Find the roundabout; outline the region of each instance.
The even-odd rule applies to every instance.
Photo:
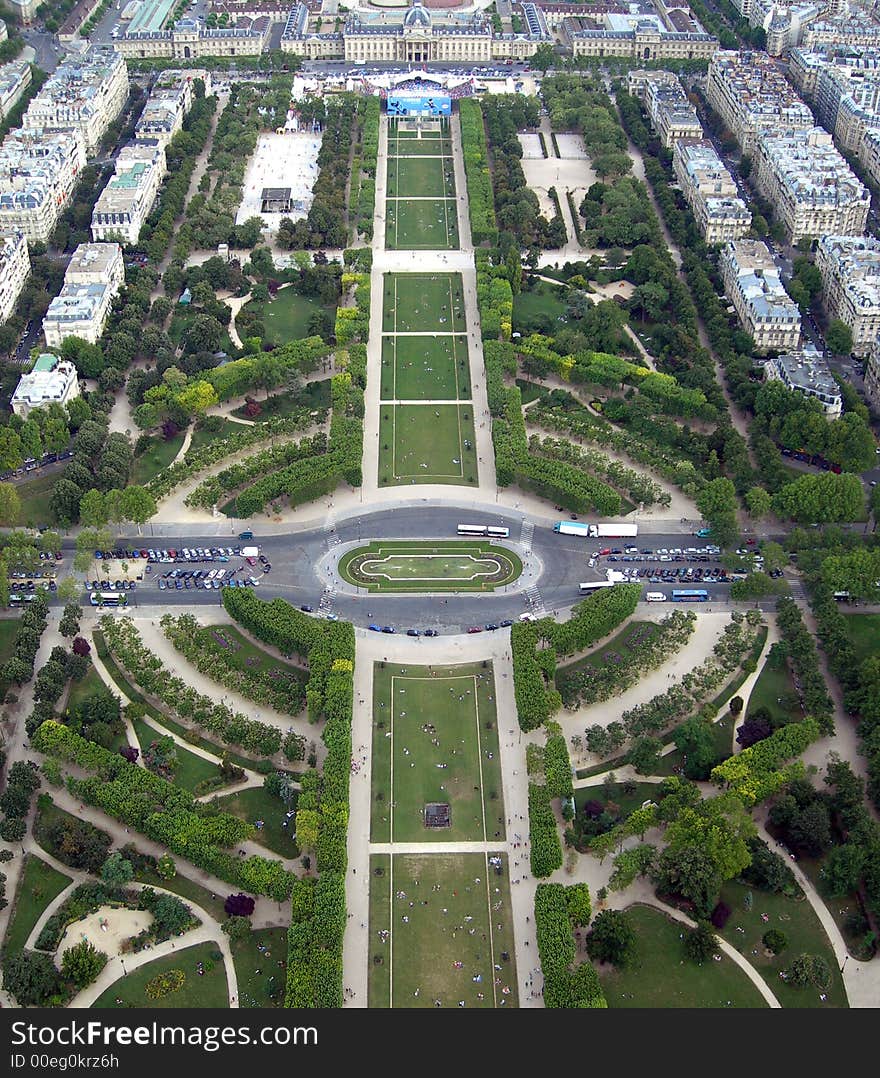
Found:
[[[338,575],[348,583],[372,592],[424,593],[455,591],[491,592],[516,580],[522,572],[522,562],[515,552],[488,542],[462,541],[377,541],[350,551],[341,558],[338,567]]]

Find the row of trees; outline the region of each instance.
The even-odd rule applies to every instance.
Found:
[[[169,614],[164,614],[160,623],[165,634],[177,650],[200,671],[228,688],[241,693],[261,706],[268,705],[285,714],[297,715],[304,705],[304,686],[292,668],[271,667],[265,668],[261,666],[245,669],[235,662],[228,648],[211,628],[200,625],[196,618],[187,613],[176,618]]]
[[[563,860],[562,849],[551,801],[551,792],[547,785],[529,781],[528,795],[530,860],[531,874],[539,878],[545,878],[562,866]]]
[[[467,188],[469,215],[472,238],[475,245],[486,243],[494,246],[497,241],[498,233],[486,135],[480,103],[472,99],[462,98],[459,103],[461,141]]]
[[[131,618],[106,616],[101,619],[101,630],[105,643],[114,658],[145,693],[157,699],[182,718],[227,744],[236,745],[261,756],[272,756],[282,748],[282,732],[279,727],[248,717],[200,693],[182,677],[172,674],[144,644]]]
[[[360,170],[352,170],[353,179],[359,179],[359,189],[356,202],[357,210],[358,232],[368,241],[372,239],[375,208],[375,182],[378,152],[380,113],[380,102],[378,97],[370,97],[361,103],[362,113],[360,159]]]
[[[607,1006],[595,969],[589,961],[575,966],[576,951],[574,929],[589,924],[591,913],[591,904],[586,884],[569,885],[553,883],[538,885],[535,892],[534,916],[538,950],[544,982],[543,994],[545,1006],[552,1008],[603,1008]]]
[[[786,761],[801,755],[810,744],[821,736],[819,725],[815,719],[807,717],[801,723],[791,723],[781,727],[772,734],[724,761],[712,770],[711,777],[716,784],[734,790],[748,808],[769,797],[792,780],[804,774],[804,767],[798,760],[794,765],[782,766]]]
[[[834,707],[823,675],[819,666],[817,650],[814,638],[805,625],[798,604],[789,596],[782,596],[777,602],[777,622],[786,656],[790,661],[795,672],[797,686],[806,713],[815,717],[823,734],[829,736],[834,733]]]

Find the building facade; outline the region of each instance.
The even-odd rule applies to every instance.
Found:
[[[828,420],[838,419],[842,412],[842,398],[839,387],[822,355],[809,343],[802,349],[769,359],[764,367],[764,380],[780,380],[792,391],[819,401]]]
[[[22,231],[29,242],[47,242],[71,196],[86,158],[81,135],[78,130],[59,130],[47,132],[22,128],[9,133],[0,147],[0,229]]]
[[[653,128],[664,147],[670,148],[677,139],[702,139],[703,130],[695,109],[690,103],[679,79],[671,72],[638,70],[628,73],[628,91],[643,101]]]
[[[866,397],[874,410],[880,413],[880,337],[873,342],[866,365],[864,384]]]
[[[154,140],[164,148],[182,127],[185,116],[192,104],[193,97],[192,80],[180,74],[171,84],[154,88],[147,101],[135,128],[135,137],[138,141]]]
[[[719,265],[725,292],[732,304],[743,327],[753,338],[757,352],[797,349],[801,332],[801,319],[799,310],[784,289],[778,269],[767,246],[759,240],[740,239],[726,244],[722,250]]]
[[[50,353],[39,356],[31,372],[22,376],[11,398],[11,405],[14,413],[26,419],[32,410],[54,402],[64,405],[81,394],[76,369],[73,364]]]
[[[0,67],[0,120],[5,120],[22,96],[32,80],[31,65],[26,62],[13,61]]]
[[[870,204],[869,192],[856,177],[834,146],[831,135],[820,127],[789,131],[776,137],[766,133],[758,137],[753,174],[754,187],[772,204],[793,245],[803,237],[815,238],[826,234],[855,235],[864,231]]]
[[[706,140],[693,141],[681,140],[674,143],[673,168],[684,197],[691,209],[705,242],[709,244],[725,243],[743,237],[751,226],[751,213],[746,204],[739,196],[736,184],[710,142]]]
[[[30,273],[30,263],[27,242],[23,233],[14,231],[0,234],[0,324],[5,323],[14,311],[18,299]]]
[[[94,205],[91,227],[92,237],[95,241],[115,241],[125,244],[133,244],[137,242],[141,227],[152,209],[162,179],[166,171],[164,148],[155,142],[138,142],[124,147],[117,156],[114,174]]]
[[[880,241],[866,236],[824,236],[819,240],[814,261],[822,276],[824,303],[829,316],[843,321],[851,330],[853,337],[853,352],[867,355],[880,331]]]
[[[245,20],[247,25],[228,28],[209,29],[199,20],[187,18],[180,19],[169,29],[150,31],[128,31],[115,42],[115,49],[126,59],[161,58],[182,60],[205,57],[235,57],[261,54],[266,46],[273,22],[268,16],[262,16],[253,20]]]

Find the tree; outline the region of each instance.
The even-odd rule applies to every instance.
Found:
[[[79,512],[80,521],[85,527],[98,528],[105,526],[108,522],[107,511],[104,494],[94,487],[84,493],[80,501]]]
[[[78,603],[74,602],[70,602],[65,605],[59,625],[59,630],[62,636],[68,638],[75,637],[79,630],[80,625],[81,609]]]
[[[114,887],[124,887],[131,881],[134,875],[134,870],[131,862],[124,857],[120,851],[114,851],[107,859],[101,869],[101,878],[108,884]]]
[[[783,486],[773,497],[774,511],[781,517],[807,524],[858,520],[864,512],[865,506],[864,490],[858,477],[851,474],[824,473],[819,475],[803,475],[796,480]]]
[[[548,43],[542,43],[537,48],[529,60],[529,67],[534,70],[539,70],[545,75],[548,69],[553,68],[557,61],[557,57],[552,45]]]
[[[6,842],[13,843],[22,841],[26,833],[27,827],[25,819],[13,816],[9,816],[0,823],[0,838]]]
[[[133,522],[140,526],[156,513],[157,507],[155,498],[143,486],[131,485],[122,490],[122,511],[125,519]]]
[[[17,524],[21,516],[21,501],[17,490],[13,484],[2,482],[0,486],[0,519],[5,525],[12,526]]]
[[[635,741],[630,751],[628,759],[630,763],[637,772],[644,775],[651,774],[657,764],[662,747],[662,743],[659,738],[648,736],[642,736]]]
[[[723,477],[711,480],[696,497],[697,508],[712,529],[713,538],[722,546],[730,545],[736,537],[737,531],[736,511],[737,507],[735,486],[731,480]]]
[[[843,898],[857,890],[861,879],[866,857],[865,849],[856,843],[849,842],[843,845],[834,847],[829,853],[821,871],[821,877],[829,895],[835,898]]]
[[[49,509],[56,521],[67,528],[78,520],[80,501],[83,493],[81,488],[63,476],[55,484],[49,500]]]
[[[231,916],[221,924],[222,931],[229,936],[231,942],[236,943],[244,941],[251,935],[252,927],[250,920],[244,916]]]
[[[745,500],[750,516],[757,521],[770,515],[772,508],[771,496],[763,487],[753,487],[745,494]]]
[[[214,388],[208,381],[198,380],[188,386],[178,394],[175,399],[188,415],[202,414],[220,401]]]
[[[158,858],[156,864],[156,871],[160,878],[164,880],[172,879],[177,875],[176,865],[172,857],[166,853]]]
[[[60,976],[50,955],[26,950],[8,955],[3,962],[3,987],[16,999],[20,1006],[45,1006],[60,990]]]
[[[685,952],[690,960],[699,965],[711,959],[718,949],[718,940],[710,924],[704,920],[700,920],[695,928],[686,933],[684,941]]]
[[[108,956],[95,948],[89,940],[83,940],[65,951],[62,958],[61,972],[64,979],[72,983],[76,989],[81,990],[94,982],[108,961]]]
[[[770,929],[763,935],[762,940],[765,947],[775,955],[779,955],[785,950],[788,945],[788,939],[785,933],[777,929]]]
[[[674,740],[676,747],[685,755],[684,773],[687,778],[695,780],[706,779],[717,760],[717,754],[715,744],[715,733],[713,725],[699,714],[688,719],[676,729]]]
[[[224,904],[224,911],[231,917],[249,917],[253,914],[255,907],[255,900],[251,897],[243,893],[236,893],[228,896]]]
[[[802,953],[792,963],[787,972],[789,982],[797,988],[816,987],[824,990],[829,986],[831,978],[831,972],[827,962],[822,956]]]
[[[602,910],[596,917],[586,942],[588,952],[591,958],[602,963],[610,963],[618,968],[626,968],[632,964],[635,959],[637,951],[637,942],[636,933],[627,915],[620,910]]]
[[[852,333],[849,327],[839,319],[831,319],[825,337],[826,344],[830,352],[839,355],[848,355],[852,350],[853,342]]]

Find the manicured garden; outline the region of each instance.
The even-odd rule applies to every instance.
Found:
[[[430,405],[383,405],[380,409],[379,486],[435,483],[442,484],[477,485],[477,461],[472,405]]]
[[[275,418],[286,418],[296,413],[303,408],[315,411],[330,409],[330,378],[305,383],[302,387],[282,393],[274,394],[266,398],[254,398],[259,408],[259,415],[255,416],[249,414],[247,404],[232,411],[231,415],[244,419],[255,419],[260,422]]]
[[[189,453],[194,453],[215,441],[219,441],[234,433],[240,433],[243,428],[241,424],[216,416],[211,416],[208,425],[199,425],[193,432],[190,445]]]
[[[752,715],[761,708],[765,708],[771,715],[774,726],[800,721],[803,714],[787,663],[780,650],[776,649],[769,652],[763,667],[754,685],[747,705],[747,715]]]
[[[424,154],[408,156],[408,149],[413,144],[412,140],[405,140],[397,149],[397,155],[389,155],[387,170],[387,193],[390,198],[455,198],[455,184],[452,157],[428,156]]]
[[[177,786],[195,793],[198,784],[215,778],[218,774],[219,760],[212,761],[197,755],[180,744],[176,744],[174,751],[176,759],[172,780]],[[132,724],[143,754],[147,751],[151,743],[160,740],[166,734],[141,719],[133,719]]]
[[[514,298],[513,313],[513,329],[526,335],[532,332],[547,333],[552,325],[552,333],[558,332],[558,327],[567,323],[567,297],[570,292],[567,288],[550,284],[542,280],[528,279],[532,286],[528,288],[524,287]]]
[[[522,563],[515,553],[487,542],[473,541],[424,542],[412,541],[378,541],[345,553],[339,564],[338,573],[349,583],[376,592],[492,591],[515,580],[522,572]]]
[[[321,304],[317,298],[299,294],[292,286],[279,289],[274,297],[264,304],[250,303],[245,309],[262,309],[261,314],[266,333],[267,340],[283,345],[289,341],[303,339],[310,335],[310,321],[314,316],[322,311],[332,312],[333,308]]]
[[[491,841],[505,835],[505,818],[501,778],[493,670],[490,662],[451,667],[401,666],[379,662],[374,664],[371,839],[375,842],[397,841],[447,842],[469,840]],[[429,827],[425,825],[425,806],[434,803],[450,805],[449,826]]]
[[[167,439],[159,435],[149,437],[145,446],[135,457],[132,463],[130,483],[140,485],[145,485],[172,463],[182,446],[185,438],[185,432],[179,432]]]
[[[24,866],[4,942],[4,951],[10,954],[19,953],[25,946],[29,936],[40,917],[54,899],[72,882],[72,878],[56,870],[40,858],[28,853],[24,860]]]
[[[203,943],[171,954],[147,963],[116,981],[91,1004],[94,1009],[136,1008],[183,1008],[187,1009],[206,1008],[227,1008],[229,1002],[224,960],[215,943]],[[184,976],[181,985],[167,994],[158,996],[148,995],[147,986],[163,975],[171,974],[170,983],[178,981],[171,971],[181,970]],[[200,963],[204,973],[199,973]]]
[[[410,1008],[438,1006],[447,1007],[517,1007],[518,997],[507,855],[499,854],[498,868],[490,863],[486,854],[437,854],[424,855],[374,855],[370,860],[369,1006],[373,1008]]]
[[[758,1008],[767,1006],[756,987],[732,960],[724,955],[718,963],[711,958],[700,966],[687,958],[681,934],[687,929],[658,910],[639,905],[627,909],[627,916],[637,935],[637,954],[632,966],[622,970],[600,967],[600,979],[609,1008]]]

